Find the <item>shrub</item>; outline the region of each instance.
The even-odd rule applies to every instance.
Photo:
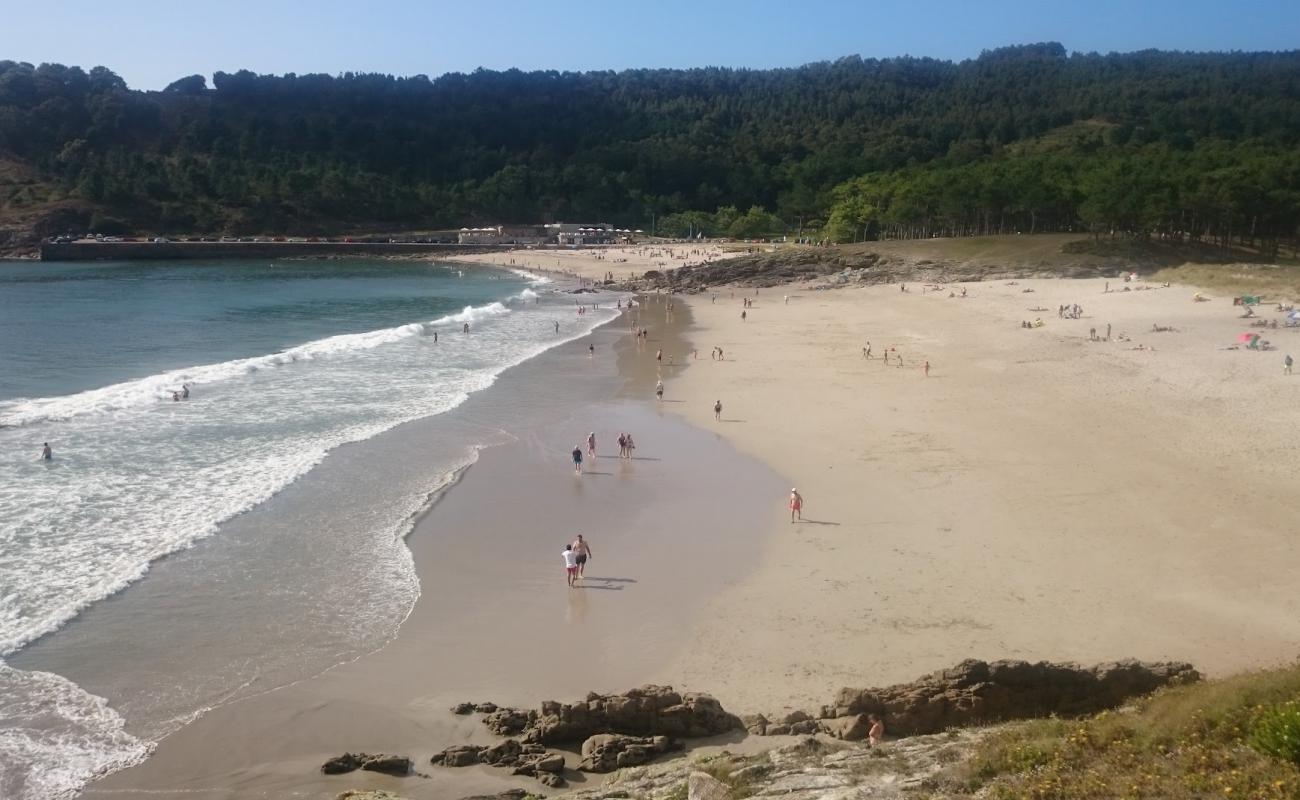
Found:
[[[1254,722],[1249,739],[1250,745],[1259,752],[1300,766],[1300,703],[1291,701],[1266,708],[1259,713]]]

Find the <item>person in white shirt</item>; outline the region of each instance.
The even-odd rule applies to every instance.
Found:
[[[572,544],[566,546],[562,554],[564,559],[566,569],[567,583],[570,588],[574,587],[577,578],[578,568],[577,554],[574,550]]]

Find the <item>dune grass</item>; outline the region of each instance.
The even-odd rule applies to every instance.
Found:
[[[1300,799],[1300,764],[1260,752],[1258,733],[1252,746],[1252,731],[1300,697],[1300,669],[1299,665],[1161,691],[1126,709],[1079,720],[1037,720],[1011,725],[979,742],[970,758],[956,767],[950,778],[960,790],[999,800],[1069,800],[1125,798],[1256,798],[1263,800]]]
[[[1300,266],[1292,264],[1263,265],[1259,264],[1231,264],[1221,265],[1187,264],[1179,267],[1162,269],[1153,275],[1152,280],[1178,283],[1230,295],[1254,294],[1263,296],[1267,302],[1294,302],[1300,298]]]

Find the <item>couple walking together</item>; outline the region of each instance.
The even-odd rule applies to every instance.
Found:
[[[592,551],[589,544],[582,535],[578,534],[574,542],[567,544],[562,554],[565,562],[567,581],[569,588],[575,587],[577,581],[584,578],[585,565],[588,560],[592,558]]]

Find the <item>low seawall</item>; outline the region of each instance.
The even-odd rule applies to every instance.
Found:
[[[416,243],[254,242],[113,242],[79,241],[70,243],[42,243],[40,250],[41,259],[52,261],[115,260],[156,260],[302,257],[352,255],[427,255],[432,257],[508,250],[514,245],[473,245]]]

